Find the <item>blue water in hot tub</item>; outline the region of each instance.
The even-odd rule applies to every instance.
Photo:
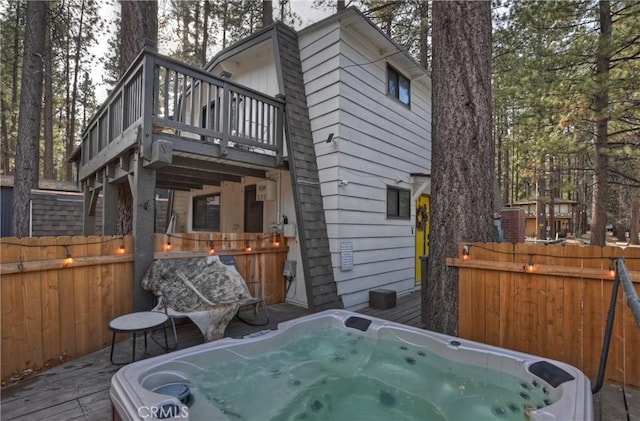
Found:
[[[207,419],[205,406],[198,405],[200,400],[208,400],[232,420],[262,421],[314,420],[377,421],[425,420],[434,421],[476,421],[489,420],[523,421],[525,410],[540,408],[552,403],[545,389],[535,381],[529,382],[499,371],[453,362],[411,344],[396,341],[371,339],[338,329],[321,329],[297,337],[274,350],[254,357],[217,364],[213,360],[211,365],[193,375],[191,387],[194,402],[190,410],[192,420]]]

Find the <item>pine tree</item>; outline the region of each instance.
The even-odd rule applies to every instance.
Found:
[[[42,100],[43,60],[44,53],[45,31],[47,20],[47,1],[32,1],[27,3],[26,10],[26,25],[24,38],[22,80],[16,154],[16,171],[14,181],[14,206],[13,210],[14,236],[23,237],[29,235],[29,205],[32,189],[37,188],[39,169],[39,147]]]
[[[457,255],[460,242],[487,242],[493,240],[494,188],[494,148],[492,136],[491,75],[491,2],[433,2],[433,111],[432,168],[432,209],[428,274],[429,283],[423,286],[423,321],[428,329],[456,335],[458,327],[458,278],[457,269],[447,266],[446,259]]]
[[[15,160],[18,108],[19,88],[21,81],[21,62],[25,21],[24,3],[17,1],[7,3],[0,17],[0,24],[2,28],[0,32],[0,49],[3,53],[0,58],[0,148],[2,157],[0,163],[0,172],[4,174],[13,174],[15,169]]]

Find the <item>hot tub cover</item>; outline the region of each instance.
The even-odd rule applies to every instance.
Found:
[[[172,313],[188,316],[201,330],[207,341],[221,338],[227,325],[237,312],[241,303],[251,298],[247,285],[242,277],[233,266],[223,264],[217,256],[168,259],[160,259],[153,262],[142,281],[142,287],[163,298]]]

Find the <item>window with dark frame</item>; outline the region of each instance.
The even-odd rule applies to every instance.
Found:
[[[404,219],[410,219],[411,206],[410,208],[411,200],[411,194],[410,190],[389,186],[387,186],[387,218]]]
[[[397,71],[391,66],[387,66],[387,94],[395,98],[402,103],[410,107],[410,83],[409,79],[404,76]]]
[[[220,194],[212,194],[210,195],[197,196],[193,197],[193,208],[192,229],[195,231],[209,231],[220,232]]]

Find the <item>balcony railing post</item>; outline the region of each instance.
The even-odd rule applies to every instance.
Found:
[[[275,138],[277,154],[276,158],[278,164],[282,164],[284,152],[283,143],[284,126],[285,110],[285,95],[279,94],[275,97],[283,102],[278,104],[276,114]]]
[[[223,84],[222,109],[222,138],[220,144],[221,155],[226,155],[228,151],[228,147],[230,132],[230,110],[231,104],[230,85],[225,81]]]
[[[155,85],[154,76],[154,56],[149,52],[146,52],[143,62],[142,79],[143,88],[141,100],[142,104],[143,117],[142,122],[142,135],[141,144],[142,148],[141,153],[142,157],[146,160],[151,160],[152,154],[152,133],[153,129],[152,124],[154,100],[154,95],[158,94],[153,89]]]

